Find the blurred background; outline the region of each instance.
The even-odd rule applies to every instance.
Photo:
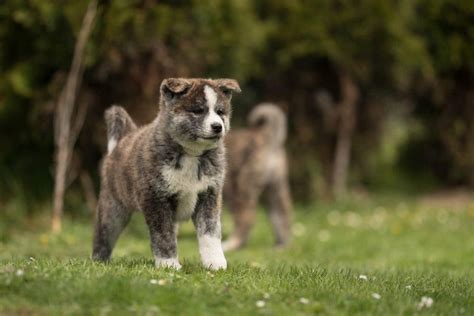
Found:
[[[474,2],[469,0],[363,0],[359,1],[245,0],[154,1],[150,0],[81,1],[3,0],[0,4],[0,208],[3,229],[36,214],[66,213],[70,217],[88,216],[93,210],[99,186],[98,165],[107,147],[103,111],[114,102],[123,105],[140,124],[150,122],[156,115],[160,82],[168,77],[236,78],[244,92],[233,97],[233,128],[245,125],[246,115],[255,104],[264,101],[277,102],[289,117],[289,153],[292,191],[296,205],[343,198],[353,195],[405,194],[413,195],[457,189],[468,195],[474,184]]]

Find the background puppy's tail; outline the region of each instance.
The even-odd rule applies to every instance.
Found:
[[[270,103],[261,103],[255,107],[250,113],[248,117],[248,122],[251,127],[261,130],[268,139],[268,144],[275,146],[282,146],[286,140],[287,134],[287,119],[285,114],[277,105]]]
[[[111,153],[118,143],[124,136],[133,131],[137,129],[135,124],[129,115],[122,106],[113,105],[105,111],[104,117],[106,122],[107,130],[108,145],[107,146],[109,155]]]

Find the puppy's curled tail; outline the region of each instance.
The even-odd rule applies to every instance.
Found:
[[[287,119],[285,113],[276,105],[272,103],[260,103],[250,113],[248,117],[248,122],[250,126],[259,130],[267,137],[267,143],[272,146],[279,147],[283,145],[287,137]]]
[[[122,106],[113,105],[105,111],[104,117],[106,122],[108,143],[107,145],[108,153],[110,154],[122,138],[129,133],[137,129],[136,125],[128,114]]]

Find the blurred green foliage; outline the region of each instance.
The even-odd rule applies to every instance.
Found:
[[[474,3],[470,1],[453,1],[447,0],[435,2],[425,0],[420,2],[418,9],[419,14],[422,18],[416,26],[416,31],[424,36],[424,41],[427,48],[434,73],[433,80],[428,84],[421,82],[417,84],[413,94],[414,104],[414,115],[418,118],[422,128],[410,144],[405,147],[405,152],[401,160],[410,161],[410,165],[406,164],[409,172],[419,170],[432,170],[434,175],[448,184],[467,184],[474,186],[474,28]]]
[[[385,173],[373,171],[384,169],[405,170],[409,175],[421,170],[449,183],[474,185],[474,119],[473,88],[474,2],[467,0],[389,0],[333,1],[275,0],[203,0],[158,1],[148,0],[101,1],[95,29],[86,51],[86,68],[78,103],[89,103],[89,113],[74,156],[73,168],[88,171],[95,175],[105,140],[102,113],[113,102],[123,103],[140,123],[150,121],[156,112],[158,87],[162,79],[171,76],[207,77],[235,77],[245,92],[234,100],[234,123],[242,123],[249,108],[259,101],[276,101],[288,111],[290,122],[290,159],[293,165],[291,178],[297,198],[312,198],[323,193],[332,163],[336,130],[327,124],[314,95],[325,91],[336,102],[340,99],[339,72],[348,72],[356,83],[360,93],[352,161],[352,184],[378,185]],[[5,201],[21,192],[28,192],[30,201],[50,195],[53,145],[52,130],[55,104],[69,68],[75,41],[88,1],[4,0],[0,5],[0,181],[0,201]],[[387,133],[405,128],[419,131],[403,137],[403,142]],[[393,139],[394,145],[389,160],[385,160],[384,150]],[[399,126],[394,129],[386,128],[394,117]]]

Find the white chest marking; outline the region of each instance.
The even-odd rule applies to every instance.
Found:
[[[111,138],[108,142],[107,146],[108,148],[108,153],[110,154],[116,146],[117,144],[117,140],[115,138]]]
[[[176,168],[169,166],[164,167],[162,171],[162,175],[168,186],[168,192],[178,195],[178,204],[176,212],[176,219],[180,221],[186,220],[190,218],[194,211],[199,193],[207,190],[209,186],[213,184],[215,180],[204,175],[203,174],[199,180],[198,174],[199,162],[199,157],[187,156],[182,156],[180,162],[181,168]]]

